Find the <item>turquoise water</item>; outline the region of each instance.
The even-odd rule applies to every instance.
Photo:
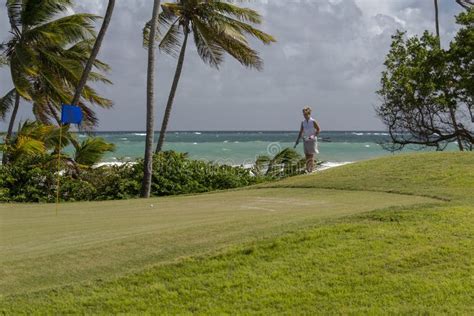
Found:
[[[273,155],[283,148],[292,147],[297,136],[297,132],[247,132],[168,132],[164,150],[172,150],[189,153],[191,158],[236,165],[253,163],[258,155],[268,154]],[[385,132],[369,131],[364,132],[358,131],[340,131],[336,132],[321,132],[319,146],[320,153],[317,160],[333,162],[352,162],[393,154],[383,149],[379,144],[388,141],[388,136]],[[99,136],[116,145],[116,151],[106,155],[104,162],[131,161],[143,157],[145,133],[141,132],[99,132],[94,135]],[[296,149],[302,154],[304,150],[301,143]],[[79,138],[85,138],[86,134],[79,134]],[[155,141],[159,138],[155,134]],[[403,150],[406,152],[414,150]]]

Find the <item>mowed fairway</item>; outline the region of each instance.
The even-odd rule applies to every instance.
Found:
[[[434,202],[427,198],[402,195],[318,189],[255,189],[201,195],[140,200],[88,203],[73,203],[61,205],[56,216],[55,205],[0,205],[1,229],[0,247],[1,257],[0,286],[2,295],[26,292],[99,278],[106,279],[116,274],[143,269],[146,265],[175,260],[180,257],[203,253],[230,245],[263,238],[316,223],[321,220],[388,207]]]
[[[313,175],[296,177],[243,190],[157,199],[94,203],[63,204],[56,217],[53,205],[5,205],[1,207],[1,279],[0,313],[51,314],[79,313],[84,314],[146,313],[150,314],[276,314],[388,314],[474,314],[474,155],[470,153],[433,153],[400,156],[371,160],[326,171]]]

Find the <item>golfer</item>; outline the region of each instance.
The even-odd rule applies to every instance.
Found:
[[[319,153],[318,148],[317,137],[320,132],[320,128],[316,121],[310,116],[312,111],[310,107],[304,107],[303,112],[304,120],[302,121],[299,134],[294,146],[296,148],[302,136],[303,137],[304,145],[304,151],[306,158],[306,172],[309,173],[313,172],[314,166],[314,155]]]

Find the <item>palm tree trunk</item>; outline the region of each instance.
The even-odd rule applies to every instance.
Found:
[[[147,78],[147,87],[146,132],[145,146],[144,163],[144,173],[141,196],[144,198],[149,198],[151,191],[151,184],[153,165],[153,151],[154,129],[154,87],[155,65],[155,53],[156,31],[158,18],[158,14],[160,6],[160,0],[154,0],[153,10],[148,43],[148,55]]]
[[[17,114],[20,102],[20,96],[18,92],[15,92],[15,104],[10,118],[9,125],[6,136],[5,137],[5,143],[7,146],[11,138],[13,131],[13,129]],[[3,153],[2,162],[3,166],[4,165],[8,163],[8,156],[7,151],[6,149]]]
[[[178,60],[177,66],[173,82],[165,111],[160,132],[159,139],[156,150],[156,153],[162,152],[161,151],[164,143],[166,131],[170,116],[176,92],[180,78],[184,62],[185,55],[188,37],[189,33],[185,27],[185,35],[183,43],[180,54]]]
[[[436,34],[439,42],[440,40],[439,22],[439,15],[438,0],[434,0],[435,12],[435,16],[436,30]]]
[[[109,0],[108,5],[104,19],[100,30],[95,42],[90,56],[87,62],[78,85],[76,89],[75,94],[71,103],[71,104],[76,105],[79,101],[83,89],[86,84],[88,77],[96,58],[98,54],[103,40],[111,19],[115,4],[115,0]]]

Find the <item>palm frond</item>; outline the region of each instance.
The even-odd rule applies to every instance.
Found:
[[[7,114],[11,108],[13,108],[15,101],[16,95],[16,91],[17,90],[13,89],[6,93],[6,95],[1,98],[0,99],[0,120],[4,120]]]
[[[474,1],[470,0],[456,0],[456,2],[464,8],[464,9],[469,10],[469,9],[474,7]]]
[[[25,72],[27,72],[19,60],[18,56],[15,55],[11,57],[11,63],[10,70],[12,79],[16,90],[19,95],[23,98],[27,100],[31,100],[32,99],[29,91],[31,91],[31,86],[30,82],[26,76],[25,77]]]
[[[170,18],[170,20],[174,18],[173,17],[181,16],[185,15],[183,13],[185,10],[184,5],[189,5],[193,6],[193,4],[191,0],[186,0],[186,3],[182,3],[182,1],[174,2],[176,3],[169,2],[161,4],[162,11],[165,15],[163,16],[166,16]]]
[[[232,56],[243,65],[250,68],[254,68],[260,71],[263,67],[263,60],[259,57],[258,52],[253,49],[248,45],[237,40],[223,32],[216,39],[216,43],[218,43],[226,52]]]
[[[224,61],[224,51],[221,46],[216,43],[214,39],[215,34],[209,33],[209,29],[204,26],[199,19],[194,19],[192,25],[193,34],[198,53],[202,60],[213,67],[218,68],[220,64]]]
[[[28,1],[23,1],[23,7],[21,13],[21,19],[22,25],[32,26],[42,24],[53,18],[56,15],[67,11],[73,4],[71,0],[30,0]]]
[[[69,126],[63,126],[59,127],[50,125],[44,125],[43,140],[47,149],[54,149],[54,152],[58,153],[58,148],[62,149],[68,146],[71,142],[72,135],[69,131]]]
[[[243,8],[228,2],[229,1],[215,0],[207,1],[202,4],[209,6],[214,10],[221,13],[225,14],[229,16],[233,16],[243,22],[249,22],[259,24],[262,22],[262,18],[260,14],[256,11],[248,8]]]
[[[216,22],[224,27],[232,27],[240,33],[244,33],[253,37],[259,40],[265,44],[269,44],[277,40],[271,35],[259,30],[248,24],[237,20],[227,16],[221,14],[217,14],[215,18],[214,22]]]
[[[56,73],[60,73],[66,78],[73,81],[78,81],[82,72],[83,68],[80,62],[69,58],[65,58],[62,56],[54,53],[47,49],[39,48],[38,51],[40,54],[37,59],[43,59],[39,62],[43,63],[45,69],[41,72]]]
[[[10,56],[11,64],[13,64],[20,68],[23,74],[27,76],[33,76],[37,74],[36,55],[36,50],[31,47],[21,45],[17,45],[12,55]]]
[[[27,31],[23,36],[25,41],[31,43],[40,43],[43,45],[49,45],[53,46],[57,45],[64,46],[95,37],[95,31],[94,22],[101,17],[91,14],[76,14],[64,17],[63,17],[41,25]]]
[[[255,167],[257,173],[260,174],[265,171],[268,167],[272,159],[269,156],[265,155],[261,155],[257,157],[254,167]]]
[[[75,155],[74,159],[76,163],[87,166],[91,166],[101,161],[102,157],[108,152],[111,152],[115,150],[115,145],[110,143],[105,142],[102,138],[91,137],[83,141],[77,149],[76,147]]]
[[[180,27],[178,23],[180,18],[176,18],[176,19],[169,27],[167,31],[162,38],[159,44],[159,49],[167,54],[177,58],[180,52],[181,48],[181,42],[182,42],[181,38],[182,33]]]
[[[23,0],[7,0],[6,3],[7,11],[11,28],[14,30],[18,31],[21,27],[21,22],[22,4]]]
[[[42,72],[41,77],[44,81],[44,83],[48,86],[51,91],[56,97],[57,101],[59,101],[62,103],[67,103],[70,99],[70,95],[71,95],[70,91],[65,90],[63,86],[59,81],[62,79],[57,77],[52,74],[46,72]]]
[[[162,5],[162,12],[159,14],[158,19],[157,30],[155,40],[159,42],[162,38],[163,30],[167,30],[166,33],[168,33],[170,29],[175,23],[178,18],[179,21],[179,15],[175,14],[180,11],[171,8],[172,3],[167,3]],[[143,29],[143,47],[146,48],[148,47],[150,30],[151,26],[151,21],[148,21],[145,25]]]
[[[10,146],[9,153],[9,160],[11,159],[13,161],[20,159],[27,156],[32,156],[41,155],[45,153],[46,149],[43,142],[32,138],[27,136],[18,136],[15,141],[14,145]]]
[[[110,100],[106,98],[102,97],[97,93],[95,89],[94,89],[88,85],[86,85],[83,90],[82,97],[86,100],[93,105],[96,105],[102,108],[110,108],[113,106],[113,102]]]
[[[77,60],[81,62],[84,66],[89,58],[90,52],[92,51],[95,40],[94,38],[89,39],[77,42],[76,44],[72,46],[68,49],[63,52],[64,57]],[[100,71],[107,72],[111,69],[109,65],[96,58],[93,65],[96,69]]]
[[[93,128],[97,126],[99,121],[95,112],[85,104],[81,101],[78,104],[79,108],[80,107],[83,114],[83,121],[80,126],[80,129],[86,131],[93,130]]]
[[[99,82],[107,84],[113,84],[113,82],[105,76],[99,73],[95,72],[90,72],[88,77],[88,81],[93,82]]]
[[[33,104],[32,109],[36,120],[41,123],[47,125],[51,124],[51,118],[52,116],[49,109],[48,108],[47,104],[43,100],[39,100],[35,99],[36,100]]]

